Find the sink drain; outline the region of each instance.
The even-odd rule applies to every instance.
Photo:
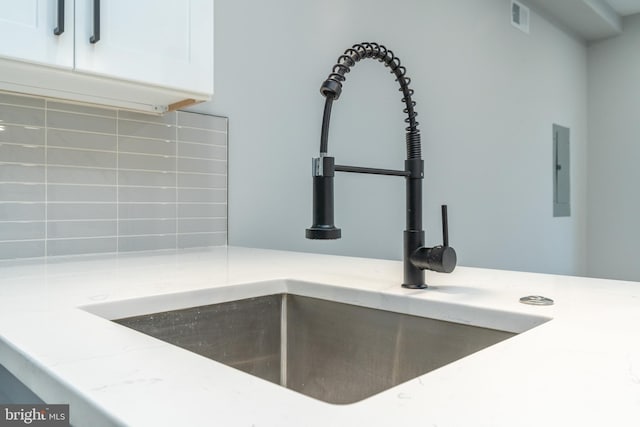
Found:
[[[520,298],[520,302],[524,304],[535,305],[545,306],[552,305],[554,304],[554,300],[551,299],[543,296],[527,296]]]

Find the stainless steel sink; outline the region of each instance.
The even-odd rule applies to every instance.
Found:
[[[118,319],[115,322],[235,368],[325,402],[343,404],[356,402],[457,360],[515,335],[514,333],[438,320],[286,293],[270,295]]]

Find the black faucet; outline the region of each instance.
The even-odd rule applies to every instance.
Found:
[[[424,246],[425,235],[422,226],[422,182],[424,178],[424,163],[421,157],[421,140],[416,119],[417,113],[414,108],[416,104],[411,98],[414,92],[409,86],[411,79],[405,75],[406,70],[392,51],[377,43],[359,43],[348,49],[340,56],[331,73],[321,86],[320,92],[326,98],[322,126],[320,152],[320,157],[313,159],[313,225],[306,230],[306,239],[339,239],[342,231],[334,225],[333,180],[335,171],[396,176],[406,177],[406,229],[404,233],[404,280],[402,286],[414,289],[426,289],[424,269],[448,273],[454,270],[457,259],[455,251],[448,243],[447,207],[442,205],[443,244],[429,248]],[[328,146],[328,133],[332,103],[340,97],[345,76],[356,63],[365,58],[375,59],[390,68],[400,86],[407,116],[406,138],[407,154],[404,170],[393,170],[350,166],[336,165],[333,157],[327,156]]]

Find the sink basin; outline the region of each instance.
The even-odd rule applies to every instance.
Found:
[[[89,309],[120,324],[237,369],[320,400],[335,404],[347,404],[356,402],[455,361],[513,336],[550,319],[509,313],[510,318],[503,313],[479,316],[488,319],[504,319],[510,325],[521,323],[520,330],[498,330],[494,322],[486,322],[490,327],[476,326],[399,312],[397,307],[404,306],[407,312],[470,313],[474,312],[456,305],[413,300],[407,305],[407,298],[396,295],[381,296],[369,291],[344,290],[343,302],[327,296],[338,294],[319,285],[283,281],[275,285],[263,286],[262,292],[276,290],[280,291],[207,304],[152,312],[150,307],[159,308],[163,304],[146,304],[145,314],[121,316],[145,305],[128,300],[125,310],[98,308]],[[207,299],[223,293],[222,289],[216,294],[194,293],[195,297],[183,298],[183,302]],[[390,301],[391,310],[380,308],[380,301]],[[244,295],[240,286],[227,292]],[[357,300],[379,307],[370,307],[354,304]],[[182,300],[164,296],[163,302]]]

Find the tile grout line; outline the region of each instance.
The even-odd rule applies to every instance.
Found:
[[[113,171],[117,170],[115,168],[111,167],[89,166],[73,165],[55,163],[48,166],[59,168],[91,169]],[[130,172],[141,172],[164,173],[168,173],[173,171],[160,170],[158,169],[142,169],[120,168],[121,171]],[[182,172],[180,173],[202,176],[226,176],[226,173],[214,172],[205,172],[190,171],[186,172]],[[12,162],[4,162],[0,161],[0,165],[16,165],[28,167],[45,166],[45,163],[34,163]],[[217,188],[215,187],[192,187],[195,188]],[[60,185],[72,185],[69,183],[60,183]],[[217,187],[221,189],[225,187]],[[223,162],[225,161],[221,160],[219,161]]]
[[[44,110],[44,170],[45,174],[44,181],[45,192],[44,196],[45,200],[45,218],[44,225],[45,229],[44,244],[44,258],[47,259],[48,257],[48,240],[49,228],[48,230],[49,221],[48,214],[49,216],[48,207],[49,203],[48,196],[48,188],[49,184],[48,179],[48,125],[47,120],[48,104],[48,100],[45,99]]]
[[[225,131],[225,136],[226,142],[225,146],[226,162],[227,166],[225,178],[226,183],[225,187],[226,193],[225,192],[226,215],[226,224],[225,228],[226,232],[226,238],[225,242],[226,246],[229,246],[229,213],[230,215],[229,206],[229,162],[230,158],[229,139],[229,120],[228,117],[225,121],[226,128]]]
[[[52,241],[78,241],[83,240],[106,239],[112,239],[116,237],[115,235],[85,235],[87,236],[56,237],[49,239]],[[155,233],[151,234],[127,234],[122,236],[123,239],[132,238],[140,238],[173,236],[175,233]],[[192,231],[190,232],[183,232],[178,234],[182,236],[199,235],[226,235],[227,231]],[[32,239],[28,238],[26,239],[18,239],[2,240],[1,243],[6,243],[37,242],[43,240],[36,238]],[[126,252],[125,250],[120,252]]]
[[[178,157],[182,159],[219,162],[227,162],[226,153],[228,149],[224,146],[215,146],[217,148],[223,149],[225,153],[225,158],[200,156],[179,156],[156,153],[146,153],[139,151],[123,151],[121,150],[117,153],[138,156],[142,156],[166,158]],[[74,146],[65,146],[48,144],[48,147],[53,149],[77,151],[85,152],[108,153],[116,154],[117,151],[91,148],[86,148]],[[11,142],[2,142],[2,145],[19,147],[33,149],[45,149],[44,145],[30,144]],[[2,163],[15,163],[19,164],[25,162],[13,161],[6,161]],[[174,144],[177,141],[168,141]],[[94,134],[86,134],[90,136]],[[157,142],[161,140],[153,140]],[[212,146],[214,145],[204,145],[207,146]],[[161,141],[166,143],[167,141]]]
[[[178,208],[178,171],[179,145],[178,139],[179,135],[178,128],[178,113],[176,110],[175,115],[175,177],[175,249],[177,250],[179,245],[178,242],[179,229]]]
[[[119,161],[120,151],[119,142],[120,138],[119,131],[120,115],[120,111],[118,108],[116,111],[116,172],[115,176],[116,182],[116,254],[120,254],[120,219],[119,215],[120,197],[119,172]]]

